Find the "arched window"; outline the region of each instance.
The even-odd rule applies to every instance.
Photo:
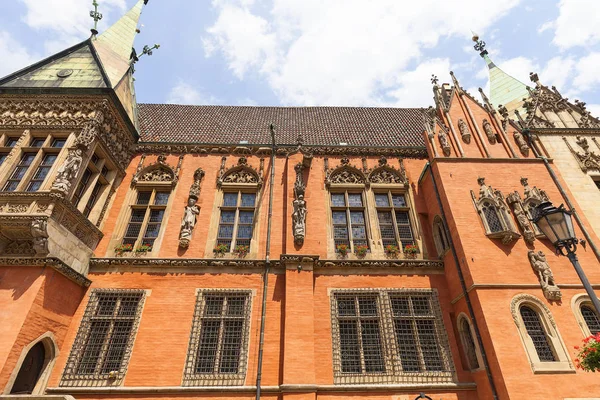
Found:
[[[433,233],[434,241],[436,248],[438,256],[441,258],[449,247],[449,241],[448,241],[444,227],[444,224],[440,216],[436,216],[434,219],[433,228]]]
[[[534,296],[527,294],[521,294],[514,297],[511,303],[511,310],[513,318],[516,324],[529,360],[529,362],[534,372],[550,372],[573,371],[574,367],[569,358],[568,353],[558,331],[556,324],[547,306],[540,300]]]
[[[503,195],[500,191],[493,188],[485,184],[485,178],[477,178],[480,186],[478,199],[472,190],[471,195],[475,206],[483,223],[486,234],[489,238],[497,239],[501,239],[503,244],[507,244],[516,239],[520,236],[509,213],[509,209]]]
[[[503,230],[503,226],[500,219],[497,207],[489,202],[484,202],[482,206],[482,210],[484,215],[490,232],[493,233],[501,232]]]
[[[478,346],[475,343],[471,326],[466,316],[464,314],[459,317],[459,331],[462,344],[465,356],[470,370],[474,370],[480,368],[480,355],[478,350]]]
[[[596,334],[600,332],[600,318],[596,312],[587,294],[580,294],[573,297],[572,302],[572,309],[585,337]]]
[[[4,394],[30,394],[39,395],[44,393],[58,351],[51,332],[47,332],[33,341],[23,349],[11,376],[6,386]]]

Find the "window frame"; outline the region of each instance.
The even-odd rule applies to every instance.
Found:
[[[235,252],[235,249],[238,245],[238,240],[248,240],[248,244],[242,244],[248,247],[249,253],[255,238],[255,231],[257,224],[257,215],[259,196],[258,190],[253,188],[223,187],[221,193],[220,203],[218,206],[218,213],[217,228],[215,238],[215,246],[221,244],[222,241],[228,241],[230,238],[221,238],[219,235],[221,225],[232,225],[232,236],[230,240],[229,249],[226,253],[231,254]],[[251,237],[248,239],[237,237],[240,225],[250,225],[248,224],[240,224],[240,212],[249,212],[250,210],[253,214],[251,228]],[[254,195],[254,207],[244,207],[242,204],[242,197],[245,193]],[[234,219],[233,224],[227,223],[222,223],[221,219],[223,211],[234,211]],[[228,206],[224,205],[226,194],[237,193],[236,206]]]
[[[420,384],[424,382],[433,383],[448,383],[457,381],[449,340],[442,315],[441,307],[436,289],[396,288],[372,289],[331,289],[329,294],[331,307],[330,316],[332,323],[332,341],[334,384],[394,384],[399,383]],[[385,371],[381,373],[365,373],[343,372],[342,365],[341,342],[338,309],[338,299],[353,296],[377,296],[380,322],[380,337]],[[392,299],[407,297],[412,305],[412,298],[427,297],[431,315],[423,315],[424,319],[432,321],[439,360],[442,366],[442,371],[428,369],[423,357],[426,350],[422,347],[428,342],[417,335],[415,340],[419,366],[419,371],[404,371],[397,341],[398,341],[394,320],[397,318],[417,321],[422,318],[417,315],[394,315],[392,311]]]
[[[483,369],[483,361],[478,341],[476,339],[475,331],[470,319],[464,313],[460,313],[457,319],[457,328],[459,335],[463,352],[467,366],[470,371],[477,371]],[[471,354],[476,358],[472,360],[469,354]],[[471,362],[475,360],[477,362],[476,366]]]
[[[133,192],[133,197],[129,205],[124,225],[124,230],[119,243],[124,245],[128,239],[132,239],[133,237],[126,236],[129,228],[134,210],[145,210],[143,220],[135,223],[141,225],[136,239],[132,243],[134,253],[140,245],[145,244],[144,240],[149,238],[145,237],[149,224],[160,224],[157,236],[153,238],[152,248],[148,253],[156,252],[160,238],[166,228],[168,211],[173,197],[173,193],[170,186],[157,186],[141,186],[136,188]],[[153,210],[163,210],[163,215],[160,222],[149,222]],[[157,193],[168,193],[169,198],[165,204],[155,204],[156,196]],[[145,193],[150,192],[150,196],[147,204],[138,204],[139,195],[143,192]]]
[[[406,213],[408,220],[408,226],[410,230],[412,241],[411,245],[416,245],[419,250],[418,253],[422,253],[418,244],[416,235],[415,234],[415,227],[413,219],[411,215],[411,205],[409,200],[407,191],[388,188],[372,188],[374,210],[377,217],[376,220],[378,230],[380,235],[382,246],[385,249],[386,244],[381,233],[381,226],[378,213],[380,210],[390,212],[392,216],[392,227],[394,231],[396,245],[401,253],[403,252],[406,245],[403,244],[400,236],[397,212],[402,212]],[[403,195],[406,206],[402,207],[397,207],[393,205],[393,196]],[[377,204],[376,195],[387,194],[388,200],[388,206],[378,206]]]
[[[333,248],[334,253],[339,254],[335,236],[335,226],[343,224],[334,224],[333,212],[338,211],[344,211],[346,214],[346,228],[348,233],[347,237],[349,253],[353,254],[355,251],[355,247],[362,244],[355,245],[352,230],[351,212],[361,211],[363,213],[365,233],[366,238],[364,240],[369,252],[373,251],[371,243],[372,237],[372,233],[370,227],[370,223],[367,197],[363,186],[357,188],[335,187],[332,186],[328,191],[329,215],[331,225]],[[349,194],[359,194],[361,197],[362,206],[351,206],[349,202]],[[344,194],[345,206],[335,206],[331,197],[336,194]]]
[[[128,368],[131,355],[139,327],[148,290],[136,289],[98,289],[92,290],[72,347],[59,386],[64,387],[89,386],[118,386],[122,384]],[[118,371],[102,372],[104,362],[110,349],[107,342],[112,338],[115,322],[126,319],[132,322],[127,342],[124,346],[122,358]],[[110,321],[109,329],[111,333],[107,332],[96,362],[95,371],[91,373],[80,372],[81,363],[86,351],[88,341],[92,333],[92,320],[103,320]],[[102,296],[116,296],[118,302],[113,309],[111,317],[97,315]],[[130,318],[117,315],[124,298],[133,298],[139,296],[134,315]]]
[[[244,289],[203,289],[196,290],[196,300],[193,319],[188,346],[186,361],[182,382],[182,386],[241,386],[245,384],[246,375],[248,371],[250,336],[253,300],[256,294],[256,290]],[[206,308],[206,300],[208,296],[238,297],[245,296],[245,301],[242,319],[243,319],[241,346],[239,353],[237,373],[200,373],[196,371],[203,319],[207,318],[221,321],[219,328],[218,348],[223,344],[224,323],[227,319],[223,308],[219,317],[206,317],[204,313]],[[215,356],[215,371],[218,366],[219,350]]]
[[[441,260],[450,249],[450,244],[446,232],[446,227],[443,220],[440,215],[436,215],[433,222],[432,227],[432,232],[437,254]]]
[[[584,306],[589,307],[596,315],[600,320],[600,316],[598,316],[589,297],[586,293],[581,293],[574,296],[571,301],[571,308],[584,337],[588,337],[592,335],[590,328],[581,311],[581,308]]]

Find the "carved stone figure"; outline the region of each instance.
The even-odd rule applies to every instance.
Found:
[[[192,233],[196,223],[197,215],[199,215],[200,210],[196,204],[197,199],[191,196],[188,200],[188,204],[185,208],[184,214],[182,219],[180,235],[179,244],[180,247],[185,248],[189,247],[189,243],[191,239]]]
[[[517,131],[516,130],[513,134],[514,139],[520,150],[523,155],[527,157],[529,154],[529,146],[528,146],[526,141],[521,133]]]
[[[441,145],[444,156],[449,157],[451,153],[451,149],[446,133],[441,130],[440,130],[438,135],[440,144]]]
[[[300,163],[295,166],[296,178],[294,189],[294,193],[295,199],[292,204],[293,205],[292,220],[294,239],[295,245],[301,246],[304,242],[306,230],[306,218],[307,210],[306,201],[304,200],[304,196],[306,185],[303,181],[302,176],[304,166]]]
[[[533,230],[528,217],[523,207],[519,194],[515,191],[507,196],[507,200],[509,204],[512,208],[514,214],[517,220],[519,226],[523,234],[524,239],[528,244],[532,244],[535,240],[535,234]]]
[[[469,129],[469,128],[463,119],[458,119],[458,124],[461,135],[462,140],[466,143],[469,144],[471,140],[471,133]]]
[[[81,166],[83,160],[82,155],[83,154],[81,149],[77,148],[78,149],[70,149],[67,159],[59,169],[55,180],[53,183],[51,190],[54,192],[62,193],[62,195],[67,195],[76,176]]]
[[[483,119],[483,127],[490,144],[496,144],[497,141],[495,133],[493,128],[491,124],[487,119]]]
[[[562,295],[554,280],[553,274],[545,256],[542,251],[535,252],[533,249],[528,252],[528,257],[532,267],[537,274],[544,294],[547,299],[556,301],[561,299]]]
[[[41,219],[34,219],[31,223],[30,232],[32,236],[33,249],[35,252],[36,256],[45,256],[49,253],[48,245],[47,220],[39,218]]]

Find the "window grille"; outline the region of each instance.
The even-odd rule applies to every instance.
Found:
[[[141,315],[145,292],[141,290],[113,290],[97,289],[92,292],[64,372],[60,386],[95,386],[116,385],[121,383],[124,377]]]
[[[200,290],[198,295],[189,345],[183,385],[187,386],[228,385],[243,385],[247,368],[247,357],[251,308],[251,292],[244,290]]]
[[[587,305],[582,305],[580,308],[582,316],[591,334],[594,335],[600,332],[600,320],[593,308]]]
[[[395,194],[391,192],[375,193],[375,202],[382,241],[383,246],[392,245],[397,246],[402,249],[406,246],[415,244],[409,216],[409,208],[404,194]]]
[[[469,322],[463,317],[460,321],[460,330],[461,338],[463,345],[464,352],[468,362],[470,370],[479,369],[479,362],[476,351],[476,346],[472,334]]]
[[[435,291],[425,289],[391,290],[359,290],[335,291],[332,297],[332,330],[334,346],[334,381],[338,384],[385,383],[432,383],[451,382],[455,376],[448,342],[441,319],[441,312]]]
[[[136,203],[131,206],[131,213],[129,222],[123,240],[122,244],[130,244],[135,247],[141,245],[146,245],[152,247],[159,234],[169,197],[170,193],[156,190],[140,190],[137,194]]]
[[[526,330],[533,343],[540,361],[547,362],[558,361],[552,349],[552,346],[546,332],[543,327],[539,314],[531,308],[527,306],[520,306],[520,313]]]
[[[486,201],[483,205],[482,209],[488,225],[489,231],[492,233],[500,232],[504,230],[504,229],[499,217],[497,208],[493,205],[487,202]]]
[[[223,201],[221,209],[217,239],[217,244],[226,245],[229,251],[233,251],[236,246],[250,246],[253,233],[256,199],[256,193],[232,192],[225,192],[223,195]]]
[[[364,201],[362,193],[345,192],[331,193],[331,205],[333,226],[334,242],[337,251],[337,246],[342,245],[347,245],[353,252],[357,246],[369,246],[366,223]]]

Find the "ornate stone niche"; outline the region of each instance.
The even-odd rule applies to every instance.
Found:
[[[458,125],[462,140],[467,144],[469,144],[471,140],[471,134],[470,130],[468,126],[463,119],[459,119],[458,121]]]
[[[178,165],[175,167],[170,166],[166,161],[166,156],[162,154],[158,156],[157,161],[145,167],[144,168],[144,163],[146,156],[142,155],[135,174],[131,182],[132,186],[147,185],[167,185],[174,189],[179,179],[179,173],[183,158],[183,154],[179,158]]]
[[[449,157],[451,154],[451,147],[448,138],[447,134],[443,130],[439,130],[438,137],[444,156]]]
[[[522,133],[518,132],[519,131],[514,131],[513,134],[514,139],[521,152],[523,156],[528,157],[529,155],[529,147]]]
[[[519,193],[515,191],[509,194],[506,199],[512,210],[515,216],[520,229],[526,242],[531,245],[535,240],[536,235],[529,220],[528,215],[525,211]]]
[[[578,151],[573,148],[570,142],[567,138],[563,136],[563,140],[564,140],[567,146],[578,162],[581,168],[584,173],[588,171],[600,171],[600,153],[596,153],[595,151],[591,150],[587,138],[580,136],[576,136],[575,143],[584,151]]]
[[[495,131],[493,127],[490,122],[486,119],[484,117],[483,122],[483,128],[486,135],[489,141],[492,145],[497,143],[497,140]]]
[[[478,199],[472,190],[471,194],[474,205],[482,221],[487,237],[495,239],[501,239],[502,243],[506,245],[520,237],[516,229],[510,216],[508,207],[501,192],[485,184],[485,178],[481,177],[477,180],[480,186]]]
[[[545,297],[551,301],[560,301],[562,297],[562,294],[559,288],[555,283],[552,271],[547,261],[546,257],[542,251],[535,252],[533,249],[528,252],[528,258],[532,267],[537,274],[541,286]]]
[[[296,178],[294,186],[294,200],[292,204],[293,208],[292,216],[292,220],[294,239],[295,244],[299,246],[303,245],[306,233],[306,222],[307,206],[304,197],[306,188],[306,184],[303,180],[303,172],[305,167],[303,163],[300,163],[295,166]]]
[[[407,185],[408,183],[405,171],[403,167],[403,163],[401,160],[401,170],[399,170],[390,165],[385,157],[381,156],[378,162],[378,166],[372,169],[368,173],[367,178],[367,182],[371,184],[398,184]]]
[[[181,227],[179,238],[179,247],[184,248],[188,248],[192,237],[192,233],[196,223],[200,210],[199,206],[196,204],[199,198],[201,186],[201,183],[206,173],[199,167],[194,173],[194,181],[190,188],[187,205],[185,206],[184,213],[182,218]]]
[[[224,184],[249,184],[256,185],[258,188],[262,187],[263,181],[263,174],[258,171],[248,164],[246,157],[239,157],[237,165],[233,166],[226,170],[225,167],[226,157],[222,157],[221,167],[217,179],[217,187],[220,187]],[[264,162],[261,158],[261,164],[264,169]]]
[[[326,167],[325,185],[328,187],[332,184],[359,184],[363,185],[367,183],[367,178],[361,169],[358,168],[349,164],[349,159],[345,157],[341,159],[339,166],[331,170]]]
[[[551,201],[550,200],[547,194],[544,190],[539,189],[535,186],[531,187],[528,183],[528,178],[521,178],[520,181],[524,188],[524,198],[522,202],[522,206],[529,220],[532,221],[536,216],[536,210],[537,206],[543,202]],[[534,223],[531,223],[533,229],[537,238],[545,238],[544,234],[540,231]]]

